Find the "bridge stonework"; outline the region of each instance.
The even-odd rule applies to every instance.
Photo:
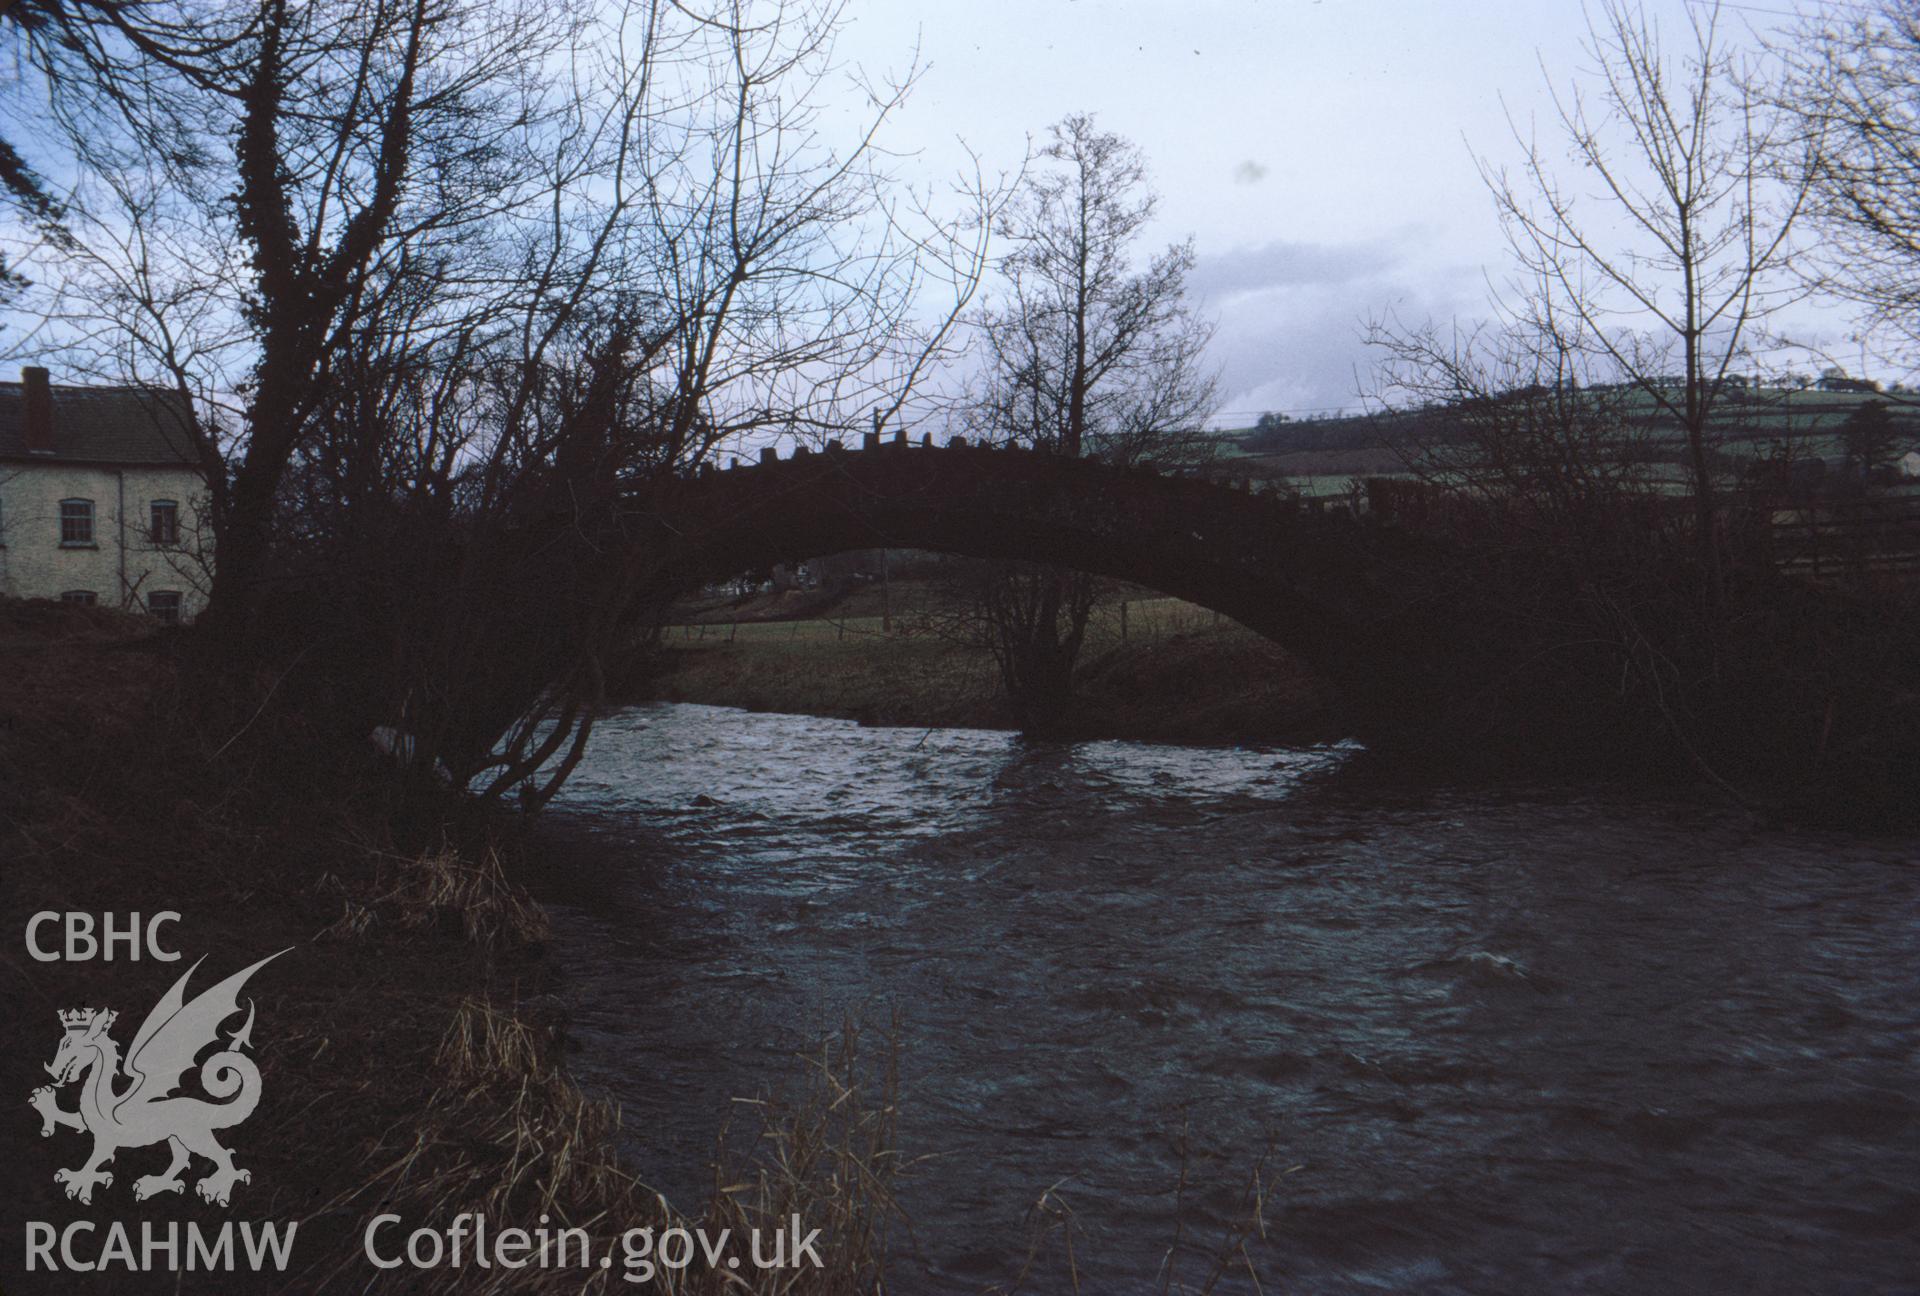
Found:
[[[660,483],[630,497],[622,510],[626,586],[634,609],[654,606],[713,580],[784,561],[864,547],[914,548],[979,558],[1050,563],[1135,582],[1226,614],[1299,655],[1340,687],[1362,733],[1427,727],[1471,690],[1472,638],[1450,621],[1439,573],[1449,561],[1433,540],[1371,523],[1342,509],[1321,513],[1290,497],[1254,494],[1215,482],[1019,448],[914,445],[869,437],[862,449],[795,453]]]

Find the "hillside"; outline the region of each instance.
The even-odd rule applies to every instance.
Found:
[[[1234,470],[1256,476],[1287,477],[1309,494],[1339,491],[1353,477],[1396,474],[1407,470],[1403,455],[1421,446],[1444,444],[1450,434],[1443,415],[1433,409],[1287,421],[1274,427],[1236,429],[1224,434],[1235,447]],[[1784,445],[1797,457],[1840,458],[1845,452],[1838,433],[1858,408],[1872,401],[1885,401],[1900,449],[1920,447],[1920,395],[1899,388],[1888,392],[1760,389],[1729,389],[1718,401],[1709,424],[1710,439],[1725,468],[1737,471],[1741,463],[1776,455]],[[1671,445],[1673,463],[1678,463],[1684,440],[1679,424],[1644,392],[1621,392],[1630,429],[1659,447]],[[1655,462],[1669,461],[1663,451]]]

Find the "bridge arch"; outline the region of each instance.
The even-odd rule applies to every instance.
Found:
[[[1339,687],[1363,730],[1403,720],[1445,668],[1422,616],[1420,581],[1409,579],[1432,548],[1395,530],[1368,525],[1345,510],[1320,512],[1290,497],[1255,494],[1215,482],[1019,448],[914,445],[869,437],[865,448],[774,456],[680,480],[634,502],[646,564],[635,587],[636,601],[655,606],[713,581],[796,558],[855,549],[913,548],[977,558],[1044,562],[1131,581],[1225,614],[1298,655]]]

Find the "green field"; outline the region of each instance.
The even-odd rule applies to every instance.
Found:
[[[1249,427],[1221,433],[1229,449],[1225,465],[1231,474],[1278,480],[1307,498],[1346,494],[1357,477],[1409,475],[1393,445],[1411,442],[1416,413],[1292,421],[1266,434]],[[1888,403],[1903,448],[1920,448],[1920,396],[1912,393],[1835,392],[1767,389],[1723,393],[1707,426],[1712,447],[1725,472],[1738,472],[1742,464],[1769,457],[1786,443],[1797,457],[1817,457],[1833,463],[1846,455],[1839,429],[1860,406],[1876,399]],[[1670,475],[1677,490],[1683,483],[1678,467],[1684,443],[1680,427],[1646,393],[1629,393],[1626,398],[1632,427],[1672,457],[1654,465],[1656,480]]]

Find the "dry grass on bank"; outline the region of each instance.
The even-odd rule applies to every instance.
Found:
[[[445,843],[411,858],[369,850],[377,863],[373,881],[356,889],[338,886],[345,900],[342,916],[316,934],[316,940],[361,938],[383,922],[405,932],[432,928],[444,922],[459,931],[466,941],[488,952],[500,947],[537,947],[551,935],[547,916],[523,889],[508,879],[499,846],[488,841],[469,851],[473,861],[452,845]]]
[[[531,1227],[540,1214],[590,1231],[599,1257],[622,1231],[683,1222],[615,1156],[618,1112],[583,1095],[563,1071],[565,1014],[545,952],[546,916],[512,879],[512,848],[470,825],[406,830],[371,755],[320,750],[297,722],[268,706],[273,678],[241,682],[216,699],[189,697],[182,655],[187,639],[105,611],[0,602],[0,859],[5,860],[0,924],[19,934],[33,912],[180,913],[163,938],[184,962],[33,963],[17,944],[1,953],[0,1030],[30,1057],[51,1058],[60,1036],[57,1011],[84,1005],[117,1007],[125,1034],[195,958],[208,957],[193,990],[277,949],[289,949],[246,987],[259,1012],[252,1045],[262,1073],[260,1107],[230,1141],[252,1180],[236,1189],[234,1218],[299,1223],[288,1273],[223,1277],[224,1292],[619,1291],[622,1269],[376,1271],[362,1256],[362,1230],[382,1210],[440,1228],[465,1211],[483,1212],[494,1228]],[[798,1098],[766,1101],[763,1125],[728,1158],[720,1190],[694,1221],[739,1229],[798,1210],[821,1237],[829,1268],[754,1277],[753,1289],[836,1294],[873,1291],[891,1173],[891,1096],[870,1103],[857,1054],[841,1047],[815,1062]],[[65,1225],[111,1212],[129,1219],[226,1218],[191,1198],[135,1207],[130,1183],[165,1160],[155,1149],[125,1149],[90,1207],[66,1199],[52,1172],[83,1160],[87,1142],[69,1130],[45,1140],[27,1114],[0,1127],[0,1153],[15,1172],[0,1178],[0,1217]],[[0,1291],[175,1291],[174,1275],[23,1274],[17,1249],[0,1260]],[[698,1292],[742,1289],[702,1270],[659,1276],[650,1290]]]
[[[470,998],[460,1003],[434,1054],[442,1079],[426,1107],[357,1163],[362,1179],[327,1208],[393,1212],[407,1222],[390,1235],[396,1250],[406,1228],[427,1221],[442,1229],[465,1214],[483,1215],[496,1235],[506,1226],[580,1231],[570,1247],[588,1263],[537,1269],[446,1268],[408,1275],[406,1291],[480,1294],[627,1291],[626,1274],[645,1272],[648,1290],[684,1296],[745,1292],[864,1296],[882,1289],[897,1208],[891,1187],[901,1165],[892,1145],[896,1119],[892,1071],[869,1075],[852,1025],[811,1059],[796,1094],[752,1101],[752,1138],[716,1152],[714,1192],[695,1212],[682,1213],[645,1185],[615,1154],[621,1115],[610,1103],[583,1095],[556,1061],[551,1028],[508,1005]],[[749,1235],[787,1232],[794,1217],[820,1234],[815,1244],[823,1263],[757,1273],[743,1258],[744,1273],[704,1265],[667,1268],[656,1248],[669,1229],[699,1230],[709,1239],[729,1237],[731,1254],[750,1257]],[[356,1254],[342,1254],[332,1269],[314,1276],[321,1289],[357,1290],[368,1267]]]

